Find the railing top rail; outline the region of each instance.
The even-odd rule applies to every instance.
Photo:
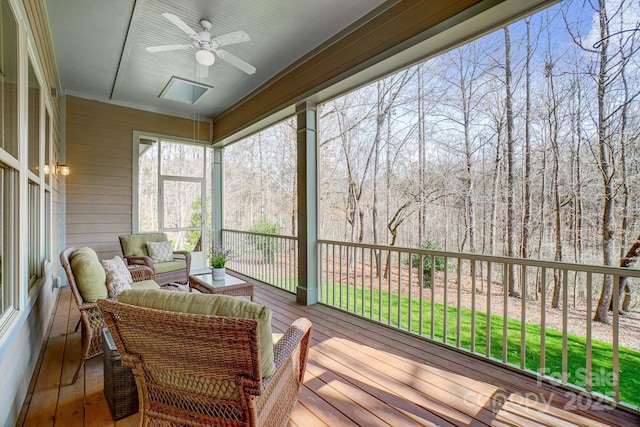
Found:
[[[422,254],[437,257],[459,258],[462,259],[500,263],[522,265],[534,267],[540,267],[588,272],[599,274],[606,274],[629,277],[640,277],[640,269],[636,269],[611,266],[583,264],[564,262],[528,259],[500,256],[496,256],[477,254],[462,253],[438,250],[429,250],[396,246],[388,246],[325,240],[318,239],[318,243],[322,244],[337,245],[370,249],[387,250],[397,252]]]
[[[273,237],[277,238],[281,238],[287,240],[291,240],[296,241],[299,239],[295,236],[281,235],[277,234],[261,233],[248,231],[238,230],[224,228],[220,231],[224,232],[222,233],[227,232],[243,234],[261,236]]]

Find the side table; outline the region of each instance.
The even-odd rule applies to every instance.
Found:
[[[194,289],[206,294],[220,294],[232,296],[248,296],[252,302],[253,300],[254,293],[253,288],[253,283],[242,278],[236,276],[232,274],[226,273],[224,280],[214,280],[212,274],[210,273],[195,274],[189,275],[189,289],[190,293]]]
[[[104,379],[104,385],[103,390],[113,419],[116,420],[129,416],[139,411],[139,405],[137,388],[131,368],[122,366],[121,356],[117,349],[112,337],[107,328],[104,328],[102,332]]]

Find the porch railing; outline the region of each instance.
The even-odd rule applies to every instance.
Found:
[[[621,276],[636,280],[640,277],[640,270],[556,262],[551,262],[372,245],[356,244],[321,240],[319,244],[319,300],[324,303],[464,351],[500,364],[507,365],[598,398],[596,403],[605,405],[621,403],[637,410],[640,405],[640,349],[620,346],[621,333],[636,334],[639,324],[629,325],[631,318],[622,325],[618,310],[609,313],[611,326],[592,321],[604,279],[612,283],[613,304],[617,307],[621,297],[618,286]]]
[[[225,246],[233,249],[236,258],[226,264],[230,269],[286,290],[295,293],[298,279],[298,243],[296,237],[258,233],[227,229],[222,229],[222,241]]]
[[[522,371],[585,393],[604,405],[619,404],[637,411],[640,407],[640,349],[626,343],[624,337],[640,329],[640,321],[633,316],[621,316],[617,309],[609,312],[610,326],[593,320],[603,283],[611,282],[613,306],[618,307],[622,297],[617,283],[623,276],[636,283],[640,280],[640,270],[557,262],[532,260],[321,240],[319,244],[319,301],[364,317]],[[223,229],[223,244],[233,248],[237,257],[227,265],[232,269],[293,293],[297,285],[297,237]],[[585,402],[572,402],[579,406]]]

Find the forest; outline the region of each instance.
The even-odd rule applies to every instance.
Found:
[[[582,263],[633,267],[640,248],[639,154],[640,112],[640,2],[621,0],[565,1],[318,106],[320,201],[320,235],[322,239]],[[225,149],[225,219],[227,228],[245,229],[264,218],[279,225],[282,234],[296,235],[295,124],[293,117]],[[613,285],[611,276],[604,282],[595,318],[606,321]],[[624,309],[630,309],[630,295],[638,284],[619,283],[626,296]],[[516,283],[510,283],[510,293],[517,294]]]

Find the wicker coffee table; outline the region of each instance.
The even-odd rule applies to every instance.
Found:
[[[195,289],[203,293],[210,294],[220,294],[234,296],[248,296],[253,302],[253,283],[244,279],[228,273],[225,274],[225,280],[213,280],[212,273],[205,273],[203,274],[199,274],[189,275],[189,291]]]

